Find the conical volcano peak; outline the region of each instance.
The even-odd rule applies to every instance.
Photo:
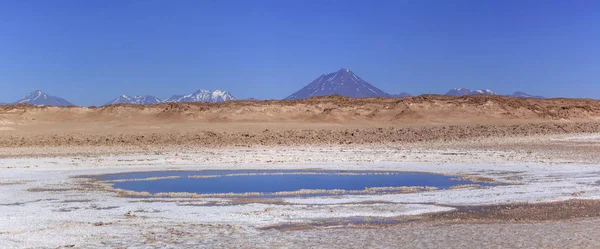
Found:
[[[340,95],[342,96],[358,98],[371,97],[388,97],[390,95],[368,83],[359,77],[350,70],[342,67],[340,70],[321,76],[297,92],[287,97],[286,99],[303,99],[318,96]]]
[[[45,93],[40,90],[35,90],[16,102],[14,103],[17,104],[30,104],[40,106],[72,106],[73,104],[59,97],[51,96]]]
[[[344,75],[353,75],[354,73],[350,70],[345,68],[342,68],[336,72],[339,74]]]
[[[34,90],[36,91],[33,91],[27,95],[26,94],[26,98],[35,98],[46,94],[44,93],[43,92],[39,90]]]

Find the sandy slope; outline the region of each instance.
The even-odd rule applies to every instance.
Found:
[[[0,106],[0,147],[49,146],[82,146],[121,145],[140,146],[185,144],[204,147],[270,145],[331,144],[372,144],[464,139],[478,137],[594,132],[600,130],[600,101],[579,99],[519,99],[495,96],[478,96],[454,97],[432,95],[397,99],[352,99],[336,96],[297,101],[235,101],[215,104],[205,103],[173,103],[147,106],[121,105],[96,108],[66,107]]]
[[[558,121],[563,120],[582,121],[599,120],[600,108],[600,101],[584,99],[524,99],[495,96],[478,95],[459,97],[435,95],[425,95],[398,99],[389,98],[365,99],[354,99],[336,96],[312,98],[307,100],[285,101],[231,101],[223,103],[171,103],[147,106],[125,105],[116,105],[97,108],[73,107],[58,107],[4,106],[0,107],[0,114],[3,120],[16,124],[28,125],[52,122],[77,123],[117,122],[127,124],[135,124],[148,125],[149,122],[170,123],[186,121],[211,122],[233,121],[238,122],[256,122],[317,123],[321,122],[334,123],[358,122],[368,124],[463,124],[516,123],[540,121]]]

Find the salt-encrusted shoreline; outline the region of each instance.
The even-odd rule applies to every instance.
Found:
[[[348,148],[324,147],[302,148],[276,147],[261,149],[217,149],[202,151],[188,151],[166,152],[162,154],[73,157],[21,157],[0,159],[0,240],[5,248],[77,246],[88,247],[149,246],[172,245],[176,247],[190,245],[220,247],[229,244],[249,247],[275,245],[287,241],[296,235],[273,231],[261,231],[256,228],[282,223],[305,222],[332,218],[375,217],[385,218],[453,210],[452,206],[500,204],[522,202],[534,203],[575,199],[600,199],[600,177],[597,164],[569,162],[558,156],[549,155],[543,162],[514,162],[513,157],[526,157],[527,152],[496,150],[461,149],[443,150],[427,148],[418,149],[369,148],[360,145],[348,152]],[[461,188],[412,193],[381,195],[358,195],[292,198],[280,198],[277,203],[260,202],[232,203],[230,199],[212,198],[179,198],[157,199],[123,198],[112,192],[85,186],[86,179],[79,176],[129,172],[176,170],[221,170],[226,169],[301,169],[411,171],[483,177],[513,184],[488,188]],[[580,136],[561,140],[568,143],[583,140],[588,144],[596,140]]]

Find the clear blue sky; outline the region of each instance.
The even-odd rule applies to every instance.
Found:
[[[36,89],[64,98],[78,105],[100,105],[121,94],[138,95],[154,95],[161,98],[194,92],[198,89],[227,89],[238,98],[281,99],[307,84],[322,74],[348,68],[372,84],[390,93],[408,92],[412,94],[443,93],[453,87],[490,88],[502,93],[522,91],[538,95],[600,98],[600,0],[553,1],[501,0],[328,1],[324,0],[214,0],[173,1],[79,0],[1,0],[0,8],[0,102],[12,102]]]

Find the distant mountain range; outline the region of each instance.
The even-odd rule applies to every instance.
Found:
[[[14,104],[30,104],[38,106],[73,106],[73,104],[64,99],[59,97],[51,96],[39,90],[36,90],[27,95],[23,98],[15,102]]]
[[[105,105],[118,104],[143,104],[141,105],[150,104],[158,104],[162,102],[159,98],[152,96],[147,95],[145,96],[134,96],[122,95],[114,99]]]
[[[338,95],[355,98],[380,97],[402,98],[412,96],[411,94],[404,92],[397,94],[389,94],[365,81],[350,70],[342,68],[336,72],[322,75],[314,80],[304,87],[285,98],[285,100],[291,100],[304,99],[319,96],[323,96]],[[193,102],[210,102],[214,103],[235,100],[237,99],[227,91],[219,90],[203,90],[201,89],[191,94],[183,95],[174,95],[166,100],[162,100],[153,96],[134,96],[122,95],[105,104],[107,105],[116,104],[139,104],[144,105],[149,104],[170,103]],[[62,98],[48,95],[38,89],[12,104],[30,104],[40,106],[70,106],[74,104]],[[475,90],[471,90],[467,88],[456,88],[448,91],[445,95],[452,96],[460,96],[480,94],[487,95],[501,95],[489,89]],[[536,96],[521,92],[516,92],[506,96],[520,98],[545,98],[542,96]],[[257,101],[253,97],[249,101]]]
[[[472,93],[473,92],[469,89],[463,88],[456,88],[448,91],[445,95],[452,96],[460,96],[471,95]]]
[[[456,88],[449,90],[446,94],[446,95],[451,96],[459,96],[474,95],[478,94],[487,95],[501,95],[489,89],[477,90],[475,90],[471,91],[470,89],[466,88]],[[545,98],[542,96],[536,96],[521,92],[513,92],[515,93],[508,95],[504,95],[509,97],[524,98]]]
[[[477,94],[492,95],[500,95],[495,92],[489,89],[477,90],[471,91],[470,89],[466,88],[454,88],[456,89],[452,89],[446,93],[446,95],[451,96],[458,96],[473,95]]]
[[[319,96],[339,95],[343,96],[356,98],[373,97],[390,97],[399,98],[413,96],[405,92],[398,94],[389,94],[365,81],[359,77],[350,70],[342,68],[339,71],[322,75],[298,91],[285,98],[287,100],[304,99]],[[447,92],[446,95],[451,96],[460,96],[481,94],[482,95],[501,95],[490,89],[472,90],[465,88],[455,88]],[[520,92],[516,92],[506,96],[522,98],[545,98],[541,96],[536,96]]]
[[[191,94],[185,95],[175,95],[165,100],[161,100],[157,97],[148,95],[144,96],[134,96],[122,95],[114,99],[105,105],[116,104],[148,104],[171,103],[194,102],[210,102],[214,103],[223,102],[231,100],[237,100],[229,92],[220,90],[205,90],[201,89]]]
[[[148,95],[144,96],[134,96],[122,95],[105,104],[105,105],[118,104],[139,104],[143,105],[150,104],[157,104],[165,102],[222,102],[236,99],[229,92],[220,90],[200,90],[192,94],[184,95],[175,95],[168,99],[163,101],[156,97]],[[74,106],[71,102],[59,97],[49,95],[39,90],[36,90],[22,98],[11,104],[29,104],[39,106]],[[0,103],[0,105],[5,105],[8,103]]]
[[[206,90],[199,90],[194,93],[186,95],[175,95],[163,101],[164,102],[211,102],[215,103],[219,102],[223,102],[231,100],[236,100],[236,98],[232,96],[229,92],[220,90],[212,90],[214,91]]]
[[[536,96],[521,92],[514,92],[513,94],[509,95],[507,95],[507,96],[519,98],[546,98],[542,96]]]

